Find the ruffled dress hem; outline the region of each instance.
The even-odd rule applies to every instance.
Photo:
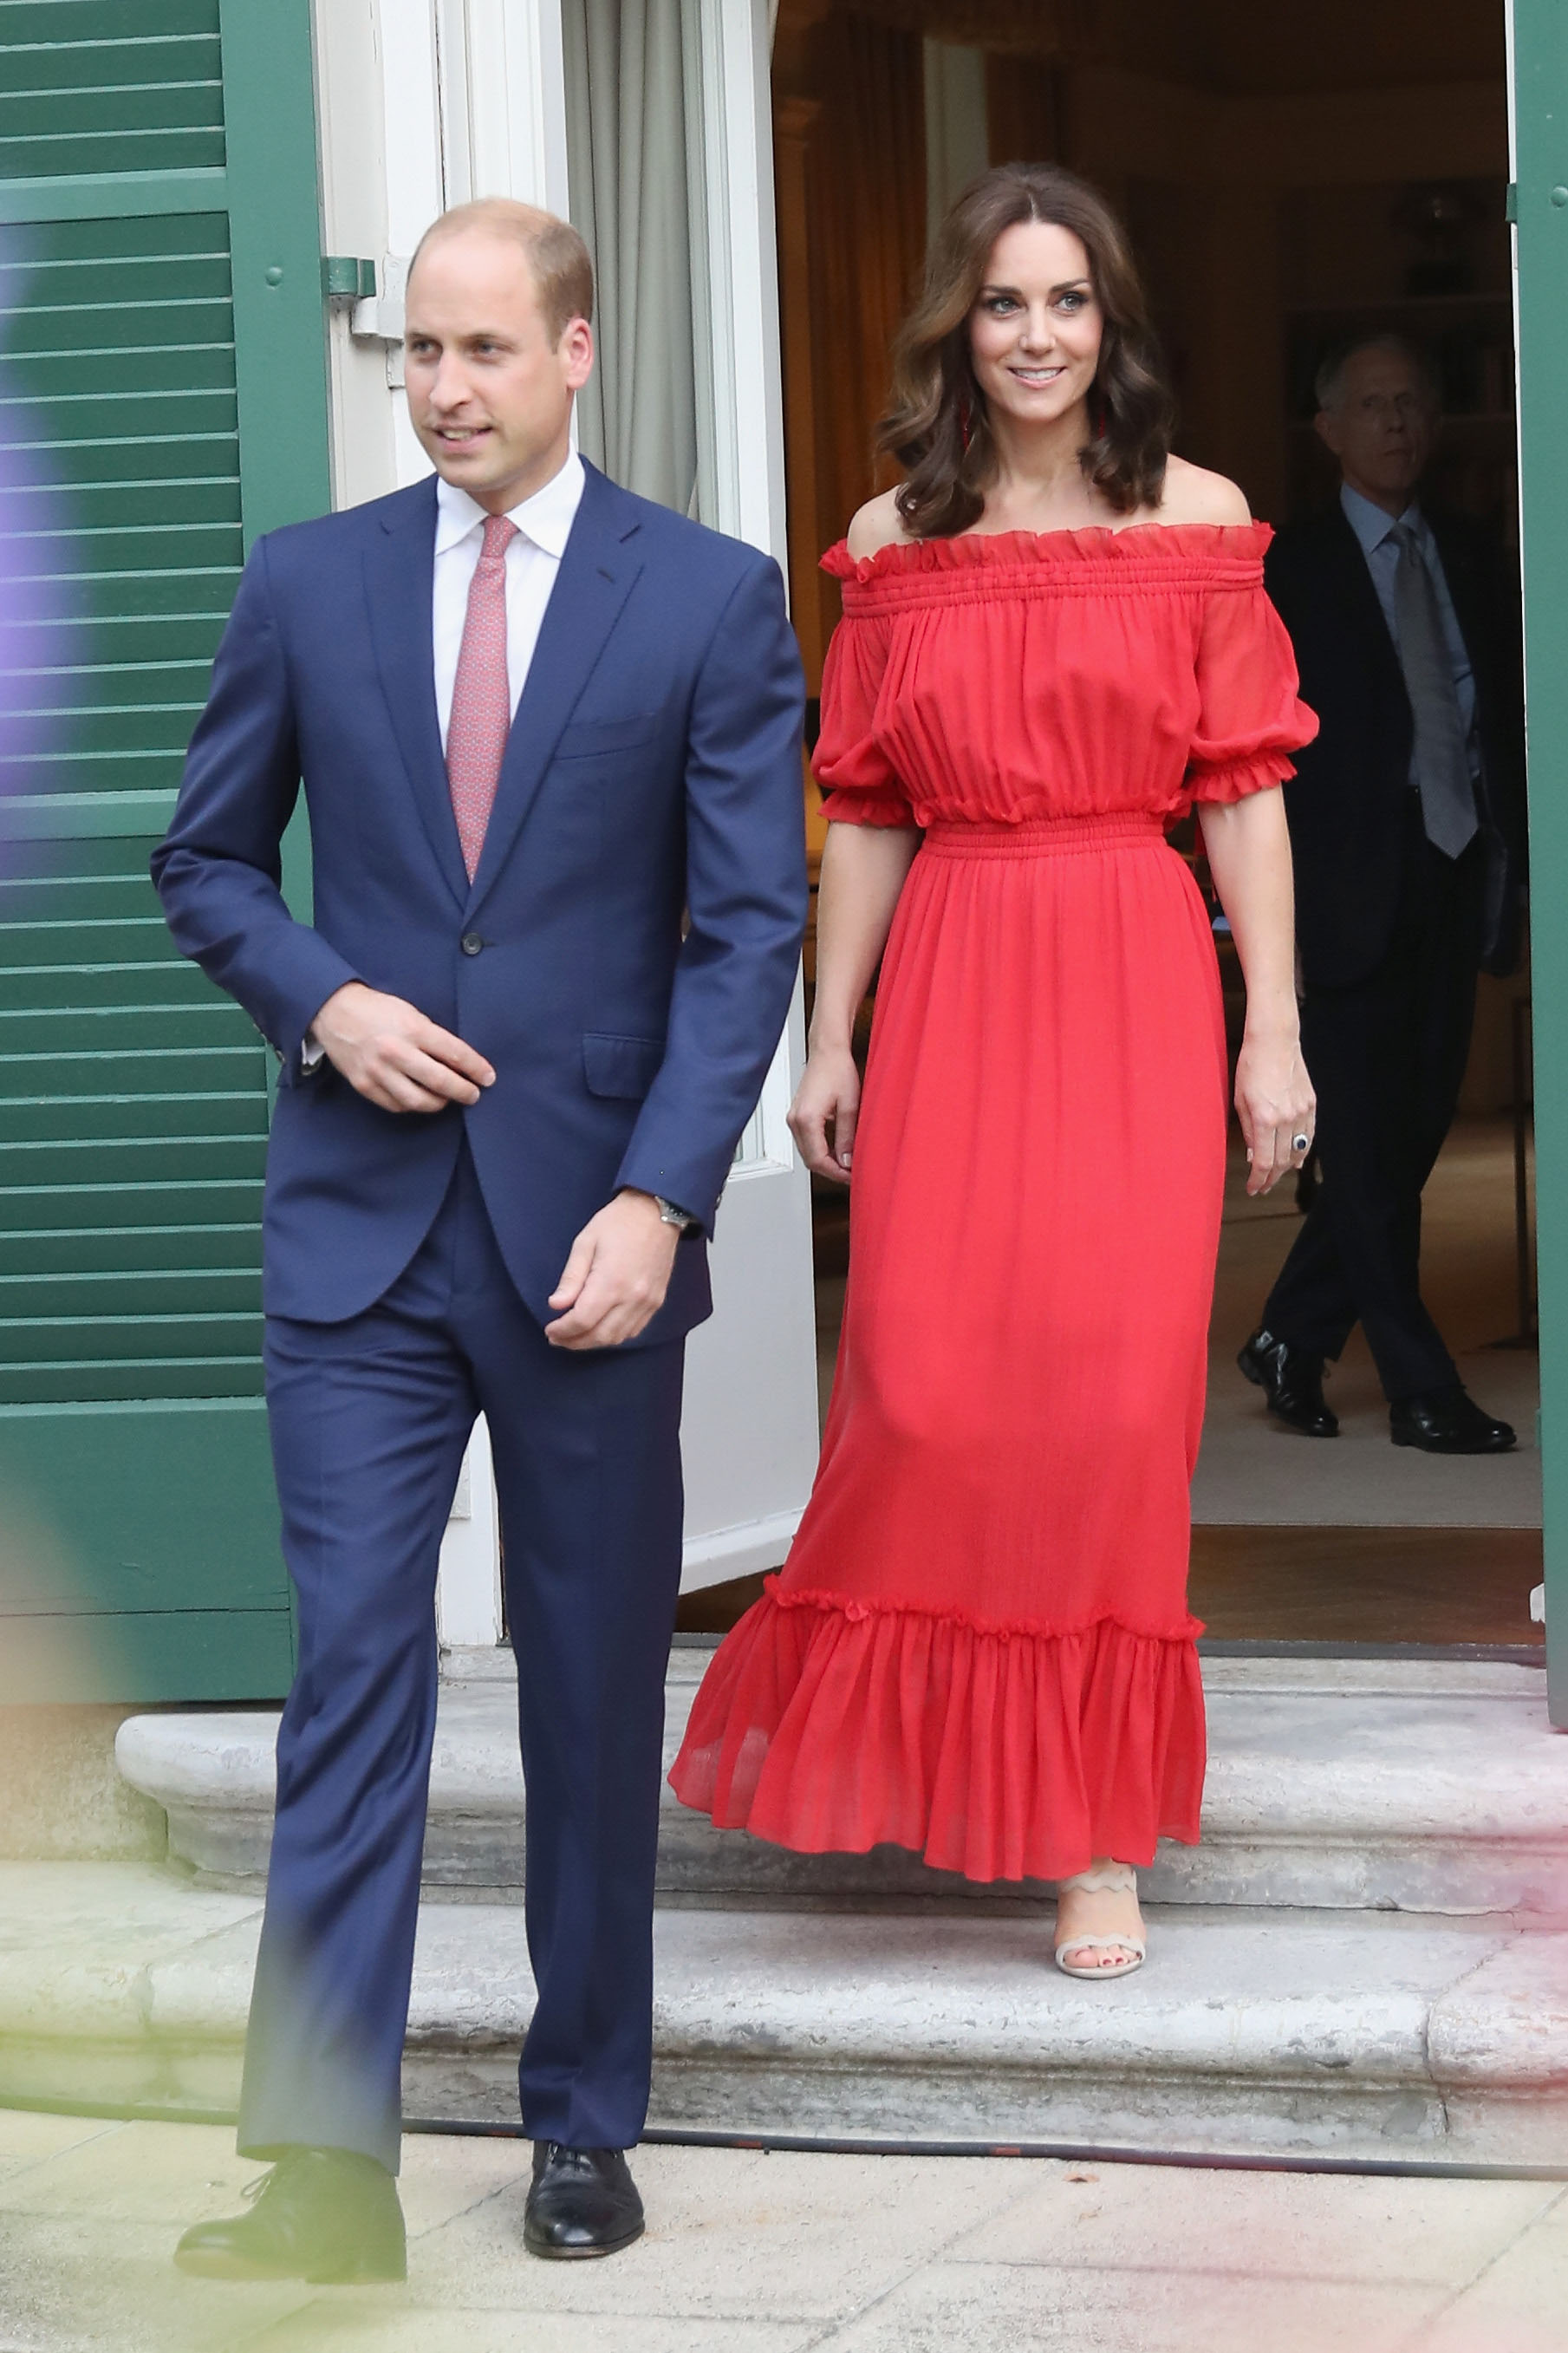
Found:
[[[976,1620],[959,1613],[770,1586],[718,1652],[698,1695],[670,1783],[682,1804],[797,1852],[861,1852],[889,1843],[975,1882],[1061,1879],[1107,1853],[1136,1865],[1151,1862],[1160,1836],[1196,1844],[1205,1757],[1204,1708],[1193,1619],[1163,1634],[1132,1629],[1110,1617],[1065,1628]]]

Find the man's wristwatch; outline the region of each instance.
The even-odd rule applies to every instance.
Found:
[[[692,1215],[663,1197],[655,1195],[655,1200],[659,1212],[661,1222],[683,1230],[699,1222]]]

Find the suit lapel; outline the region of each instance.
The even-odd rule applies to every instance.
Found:
[[[1341,592],[1354,619],[1358,633],[1378,649],[1378,655],[1403,688],[1404,677],[1397,652],[1362,544],[1346,516],[1336,507],[1327,544]]]
[[[435,695],[433,651],[433,575],[436,522],[435,483],[433,478],[410,491],[381,518],[385,541],[365,554],[365,584],[378,674],[392,717],[395,735],[424,829],[449,890],[459,908],[468,897],[468,882],[452,809]]]
[[[588,465],[584,491],[549,600],[529,674],[510,729],[496,797],[468,910],[472,913],[500,872],[535,798],[563,729],[570,717],[642,566],[634,543],[640,525],[635,503]]]

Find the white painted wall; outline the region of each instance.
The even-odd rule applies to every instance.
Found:
[[[564,214],[569,206],[559,0],[316,0],[326,250],[375,259],[380,290],[376,301],[334,307],[331,348],[334,499],[345,506],[419,479],[428,470],[401,396],[399,272],[428,221],[447,206],[478,195],[510,194]],[[818,1451],[809,1186],[784,1120],[805,1050],[799,988],[789,1026],[727,1189],[712,1257],[716,1315],[690,1342],[683,1440],[688,1494],[684,1584],[697,1587],[781,1562],[809,1489]],[[768,78],[772,20],[769,0],[700,0],[702,140],[708,205],[714,431],[721,527],[784,558],[784,455]],[[500,1633],[498,1531],[487,1434],[478,1428],[443,1549],[437,1617],[447,1645],[494,1642]]]

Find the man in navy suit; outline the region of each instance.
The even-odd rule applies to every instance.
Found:
[[[721,1187],[784,1021],[805,918],[800,668],[772,561],[616,488],[571,451],[571,406],[593,366],[591,263],[575,231],[532,208],[494,200],[444,215],[417,251],[406,298],[409,412],[437,479],[258,542],[247,565],[154,877],[176,942],[248,1010],[282,1059],[264,1207],[267,1393],[288,1560],[298,1595],[299,1667],[279,1734],[277,1822],[246,2058],[239,2147],[276,2164],[249,2214],[186,2232],[177,2260],[208,2276],[402,2277],[399,2073],[410,1986],[437,1669],[433,1602],[439,1544],[475,1413],[488,1415],[500,1495],[529,1807],[526,1928],[538,1999],[520,2067],[523,2122],[536,2147],[524,2241],[537,2255],[605,2254],[638,2235],[643,2211],[624,2157],[644,2124],[651,2050],[651,1926],[665,1669],[682,1556],[679,1431],[684,1335],[710,1311],[705,1249]],[[303,781],[313,843],[314,923],[295,921],[280,894],[279,843]]]

